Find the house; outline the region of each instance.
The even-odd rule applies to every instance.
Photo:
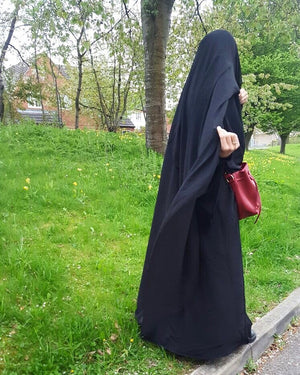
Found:
[[[7,69],[5,82],[8,92],[11,96],[8,101],[14,103],[9,103],[9,111],[6,111],[7,117],[12,118],[28,118],[37,123],[48,123],[55,124],[59,126],[64,125],[70,128],[74,129],[75,119],[75,112],[72,106],[65,89],[68,85],[68,76],[64,67],[53,63],[48,56],[40,55],[37,61],[39,76],[39,83],[37,79],[36,70],[33,63],[28,64],[21,62]],[[98,127],[97,120],[99,120],[85,114],[80,114],[79,121],[79,128],[92,128],[94,129]]]
[[[280,138],[277,134],[273,133],[270,133],[272,134],[262,132],[259,128],[255,128],[249,144],[249,149],[260,148],[265,148],[271,146],[279,145],[280,143]]]
[[[132,122],[130,118],[121,119],[123,118],[121,118],[119,122],[119,126],[121,131],[124,132],[133,132],[135,130],[135,126],[133,122]]]
[[[135,130],[141,130],[146,127],[145,115],[144,111],[140,109],[136,109],[129,114],[129,118],[134,125],[135,126]]]

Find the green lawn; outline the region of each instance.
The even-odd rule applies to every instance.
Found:
[[[190,361],[183,361],[140,339],[134,317],[136,299],[159,181],[162,158],[153,152],[146,153],[143,138],[136,134],[112,134],[89,131],[71,131],[27,124],[0,128],[0,257],[0,320],[0,371],[5,375],[22,374],[132,374],[182,374],[195,365]],[[287,155],[280,155],[277,149],[250,152],[245,156],[259,184],[263,203],[263,211],[257,225],[252,217],[241,222],[245,272],[246,295],[248,311],[253,320],[264,314],[299,285],[299,248],[296,243],[299,230],[299,192],[300,176],[299,167],[300,145],[287,145]]]

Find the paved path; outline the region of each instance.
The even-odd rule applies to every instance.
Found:
[[[256,373],[258,375],[300,375],[300,328],[299,326],[295,332],[289,332],[284,339],[286,342],[282,350],[278,351],[274,355],[269,357],[265,363]]]
[[[207,362],[201,365],[193,371],[190,375],[235,375],[241,372],[249,360],[256,361],[261,358],[263,354],[272,344],[274,340],[274,335],[282,335],[286,330],[293,317],[300,316],[300,287],[295,290],[283,301],[272,310],[254,324],[253,328],[256,333],[257,337],[254,343],[242,346],[236,351],[228,356],[212,361]],[[300,375],[300,366],[298,357],[300,357],[299,342],[299,332],[296,337],[296,344],[291,344],[291,348],[288,352],[287,356],[291,356],[282,359],[284,368],[278,369],[273,369],[268,372],[257,374],[260,375]],[[288,372],[289,361],[291,364],[292,372]],[[256,371],[262,370],[262,367]]]

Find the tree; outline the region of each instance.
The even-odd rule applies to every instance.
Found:
[[[261,122],[258,126],[264,131],[271,132],[269,131],[277,132],[281,140],[281,144],[280,153],[285,153],[285,148],[289,135],[293,131],[300,130],[300,124],[299,120],[300,114],[300,110],[299,106],[300,96],[299,88],[300,84],[300,70],[298,56],[291,50],[288,52],[275,51],[272,55],[260,56],[256,58],[256,64],[265,74],[258,74],[258,84],[272,87],[273,95],[277,104],[270,109],[268,121]]]
[[[282,123],[282,113],[293,106],[289,103],[279,101],[277,95],[285,90],[290,90],[294,88],[294,86],[283,83],[259,84],[258,81],[260,80],[269,78],[269,74],[264,74],[262,73],[257,76],[254,74],[244,75],[243,78],[244,84],[248,91],[249,95],[249,100],[244,106],[243,113],[243,117],[245,137],[245,147],[247,151],[249,148],[249,143],[255,127],[256,126],[264,131],[268,132],[276,130],[279,134],[281,134],[278,130]]]
[[[116,131],[119,127],[120,121],[123,117],[127,109],[128,96],[133,82],[133,76],[137,77],[140,69],[140,60],[139,51],[141,48],[141,39],[140,24],[132,12],[127,7],[126,3],[123,3],[124,9],[121,5],[121,12],[120,19],[105,33],[101,39],[101,46],[106,53],[99,62],[99,50],[96,62],[92,51],[97,45],[91,45],[90,49],[91,79],[87,80],[88,85],[94,88],[95,95],[90,95],[91,90],[86,89],[85,92],[90,94],[85,96],[86,107],[95,107],[99,112],[102,126],[109,131]],[[95,104],[91,105],[92,100]],[[112,12],[117,14],[116,10]]]
[[[280,152],[284,152],[286,142],[291,131],[299,129],[299,102],[300,96],[298,88],[300,84],[299,59],[299,2],[295,0],[277,0],[271,1],[263,0],[245,1],[237,2],[233,0],[215,0],[213,11],[209,19],[209,24],[218,27],[225,28],[232,32],[236,37],[239,49],[244,74],[254,74],[256,79],[253,85],[257,87],[254,91],[258,97],[258,102],[256,106],[250,105],[251,109],[255,114],[256,119],[251,115],[253,124],[249,127],[250,110],[246,117],[246,130],[253,131],[254,122],[264,131],[276,131],[281,139],[281,148]],[[271,90],[269,105],[260,95],[258,88]]]
[[[5,41],[3,46],[1,50],[0,59],[0,122],[2,122],[4,114],[4,87],[3,70],[5,58],[7,51],[14,33],[17,20],[20,7],[21,4],[18,0],[15,4],[15,8],[12,13],[9,30]]]
[[[146,113],[146,147],[151,148],[160,153],[164,153],[167,141],[166,124],[166,116],[165,112],[166,106],[166,100],[165,96],[166,82],[165,64],[166,60],[166,49],[170,26],[170,21],[174,0],[141,0],[141,8],[142,26],[144,46],[145,68],[145,89],[146,101],[145,105]]]
[[[105,8],[105,18],[106,26],[93,35],[95,39],[89,44],[89,49],[85,56],[82,72],[83,79],[82,82],[80,99],[81,113],[93,117],[98,126],[109,131],[117,131],[121,120],[127,111],[129,96],[131,108],[135,108],[136,97],[141,90],[140,74],[142,62],[142,51],[141,28],[140,23],[134,12],[135,8],[127,8],[128,3],[123,2],[117,6],[111,3],[109,8]],[[76,69],[69,65],[68,70],[69,80],[67,96],[73,99],[76,89]]]
[[[25,23],[29,28],[31,36],[30,41],[29,50],[33,49],[33,64],[37,86],[39,89],[38,94],[33,98],[37,99],[41,106],[43,121],[46,121],[45,110],[45,93],[47,93],[47,102],[52,101],[52,92],[49,96],[50,91],[48,81],[49,73],[51,76],[53,85],[50,86],[55,89],[55,99],[56,114],[57,120],[56,122],[60,127],[62,123],[61,116],[61,104],[60,95],[57,82],[57,76],[55,70],[54,64],[51,58],[52,56],[51,40],[55,34],[56,28],[50,25],[53,18],[53,8],[48,1],[36,0],[27,4],[23,18]],[[48,79],[45,81],[45,76]]]

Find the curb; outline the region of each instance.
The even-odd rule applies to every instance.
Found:
[[[194,370],[190,375],[235,375],[241,371],[250,359],[256,361],[268,347],[272,344],[275,334],[279,335],[283,333],[286,329],[293,317],[300,315],[300,287],[291,293],[287,298],[253,325],[253,329],[258,337],[254,342],[254,343],[243,346],[239,349],[228,356],[212,361],[210,361]]]

